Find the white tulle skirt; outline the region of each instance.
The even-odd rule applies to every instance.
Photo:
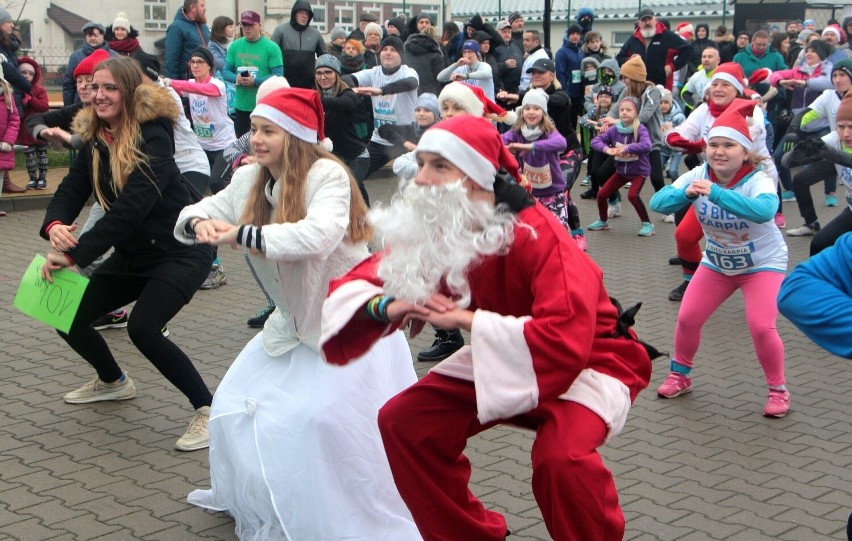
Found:
[[[209,426],[211,490],[195,490],[187,497],[190,503],[217,511],[224,511],[235,517],[237,534],[242,541],[287,540],[291,541],[348,540],[379,541],[409,541],[422,539],[394,484],[377,425],[377,411],[390,398],[416,381],[408,345],[399,331],[379,341],[366,356],[344,367],[327,365],[314,350],[302,345],[284,355],[272,357],[263,350],[260,333],[249,342],[230,368],[214,396]]]

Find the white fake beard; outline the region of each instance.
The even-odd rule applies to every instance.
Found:
[[[422,186],[412,183],[394,197],[387,208],[374,208],[369,214],[376,236],[387,250],[379,263],[378,276],[383,281],[386,294],[420,305],[445,285],[460,307],[465,309],[470,303],[470,287],[465,272],[483,256],[505,253],[514,238],[515,215],[486,201],[470,201],[467,191],[460,181],[437,186]]]

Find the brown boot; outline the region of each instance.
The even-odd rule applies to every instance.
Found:
[[[4,178],[2,188],[2,193],[23,193],[27,191],[26,188],[20,187],[11,182],[11,179],[7,178]]]

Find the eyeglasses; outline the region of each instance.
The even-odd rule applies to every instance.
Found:
[[[329,70],[325,70],[327,71],[316,71],[315,73],[317,78],[330,78],[336,72]]]
[[[99,90],[103,90],[106,93],[114,93],[119,91],[119,87],[114,84],[109,84],[109,83],[101,85],[93,83],[86,86],[91,92],[96,94]]]
[[[206,62],[202,60],[193,60],[189,61],[190,66],[191,65],[199,65],[206,64]]]

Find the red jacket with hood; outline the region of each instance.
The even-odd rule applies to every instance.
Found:
[[[18,64],[30,64],[35,70],[35,76],[32,82],[32,91],[28,94],[24,94],[23,98],[24,112],[24,118],[20,119],[21,128],[18,134],[16,143],[20,145],[31,146],[38,144],[44,144],[44,141],[37,141],[33,138],[31,133],[23,127],[28,116],[35,113],[43,113],[48,111],[49,107],[49,102],[48,95],[44,87],[40,84],[42,71],[40,66],[36,60],[28,57],[21,57]]]

